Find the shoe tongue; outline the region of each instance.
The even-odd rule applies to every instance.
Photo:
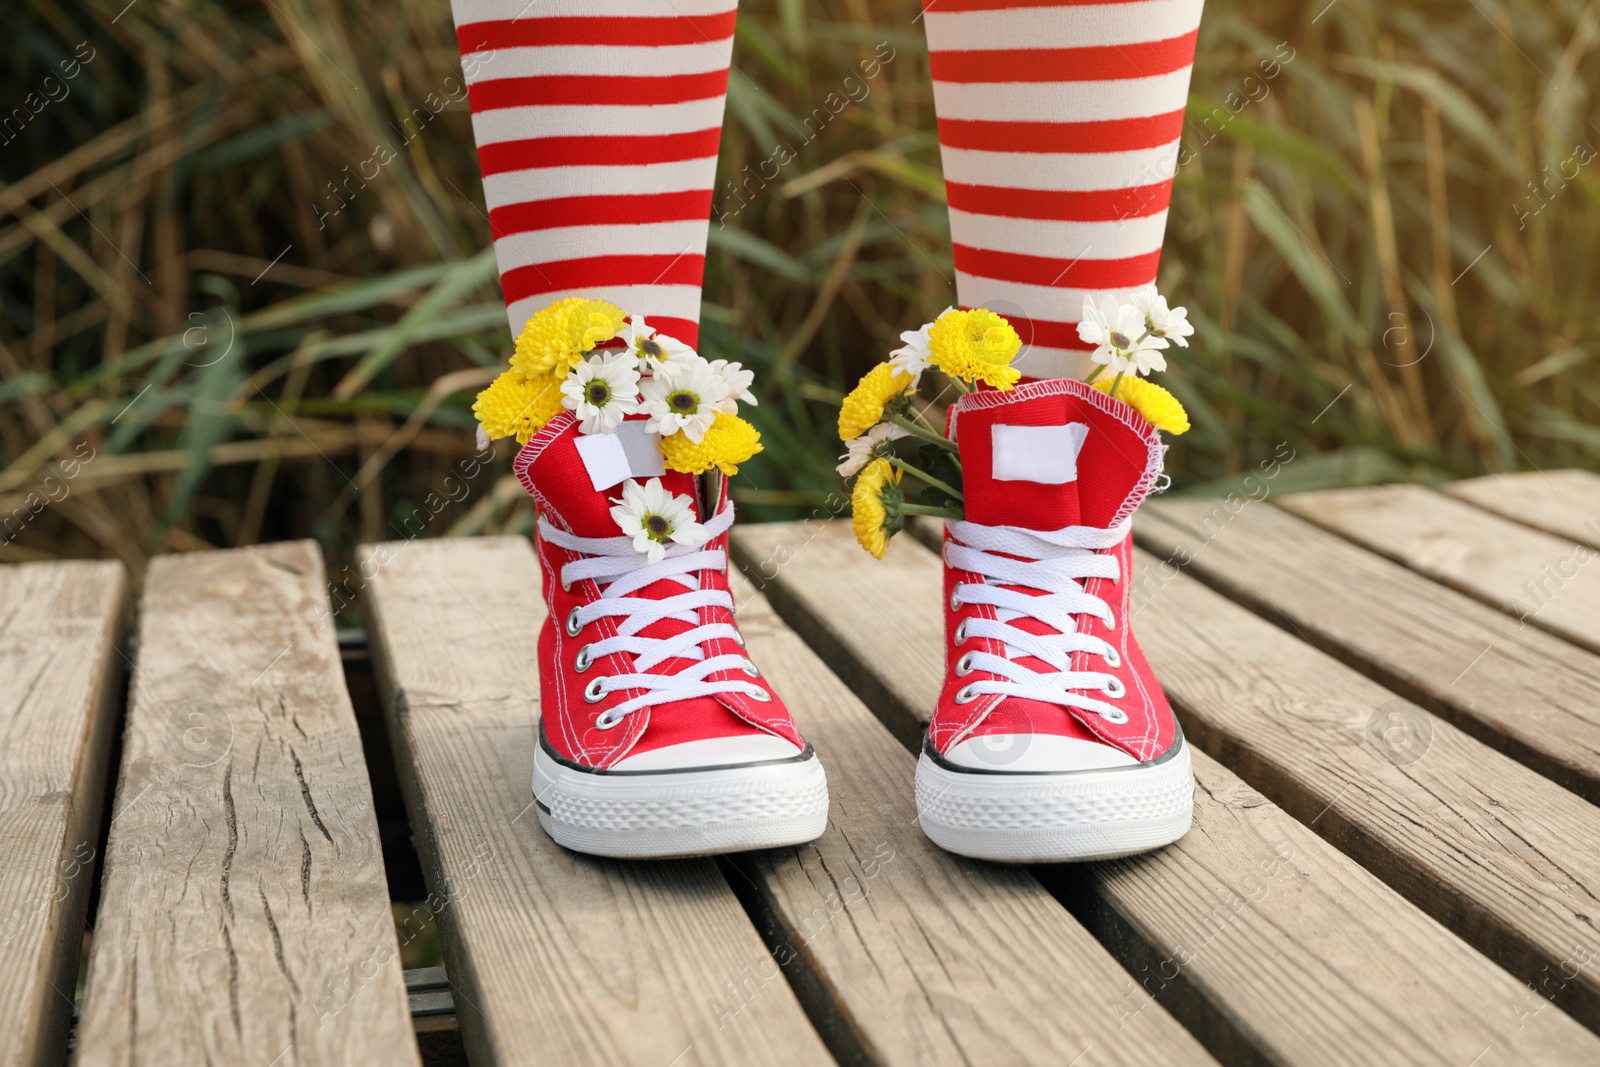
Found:
[[[1164,448],[1154,427],[1126,404],[1076,380],[1054,379],[1029,383],[1006,391],[983,389],[964,396],[951,411],[950,431],[961,452],[965,520],[985,525],[1006,525],[1038,530],[1053,530],[1071,526],[1110,528],[1128,517],[1148,492],[1161,470]]]
[[[513,471],[548,521],[581,537],[621,537],[622,531],[610,513],[611,506],[622,498],[622,482],[631,477],[643,482],[658,476],[667,492],[688,497],[696,520],[702,518],[695,476],[663,469],[655,436],[643,433],[644,419],[627,421],[616,435],[579,435],[577,419],[566,411],[552,420],[524,446],[513,462]],[[662,578],[630,594],[634,598],[659,600],[688,592],[689,588],[674,578]],[[656,621],[639,632],[643,638],[669,638],[692,628],[687,621],[670,617]],[[673,657],[652,668],[650,673],[673,674],[690,666],[691,660]]]
[[[642,482],[658,477],[669,493],[688,497],[696,519],[702,519],[695,476],[663,469],[655,438],[643,431],[644,419],[626,421],[615,435],[580,435],[576,418],[566,411],[552,420],[522,448],[513,463],[514,473],[538,504],[548,521],[582,537],[615,537],[623,534],[609,510],[622,497],[622,483],[630,477]]]

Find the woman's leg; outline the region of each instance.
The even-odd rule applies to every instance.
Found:
[[[704,258],[736,13],[735,0],[454,0],[453,4],[489,213],[513,337],[534,311],[566,295],[606,299],[648,319],[651,326],[690,345],[696,345]]]
[[[1202,6],[1201,0],[923,0],[961,306],[986,306],[1012,319],[1026,346],[1016,365],[1029,378],[1083,377],[1090,365],[1076,329],[1085,295],[1123,294],[1156,278]]]

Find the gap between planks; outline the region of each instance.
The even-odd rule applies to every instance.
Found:
[[[0,902],[0,945],[7,961],[0,976],[0,1064],[13,1067],[63,1062],[89,899],[95,875],[109,751],[114,737],[121,687],[127,590],[125,568],[112,562],[42,562],[0,567]]]
[[[1503,613],[1278,508],[1252,505],[1233,512],[1224,502],[1171,500],[1151,503],[1143,510],[1135,536],[1143,547],[1162,558],[1161,570],[1144,572],[1139,581],[1151,586],[1169,565],[1178,565],[1268,621],[1292,632],[1543,775],[1593,801],[1600,798],[1600,659],[1536,628],[1525,627]],[[1403,703],[1369,721],[1369,738],[1398,761],[1422,754],[1428,720],[1412,720]]]
[[[1588,545],[1539,531],[1421,485],[1394,485],[1369,488],[1298,493],[1280,498],[1277,504],[1297,515],[1515,617],[1527,625],[1540,628],[1592,652],[1600,652],[1600,553]]]
[[[1568,469],[1492,475],[1450,483],[1442,489],[1445,493],[1511,520],[1573,542],[1600,549],[1600,474],[1584,470]]]

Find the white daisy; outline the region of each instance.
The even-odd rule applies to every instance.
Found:
[[[1160,351],[1168,346],[1167,340],[1146,332],[1143,312],[1130,303],[1122,303],[1113,296],[1107,296],[1098,309],[1086,295],[1078,328],[1079,337],[1085,342],[1097,346],[1091,355],[1092,362],[1106,365],[1111,372],[1119,374],[1132,370],[1138,375],[1165,369],[1165,360]]]
[[[646,431],[666,436],[682,430],[693,443],[700,443],[713,421],[719,404],[727,398],[726,385],[706,361],[697,357],[692,364],[666,363],[657,366],[654,374],[641,383],[643,398],[641,410],[649,415]]]
[[[648,377],[661,365],[689,364],[700,358],[694,349],[676,339],[650,328],[643,316],[632,316],[619,335],[627,345],[627,349],[636,359],[641,376]]]
[[[1169,308],[1166,298],[1157,291],[1155,285],[1142,286],[1130,295],[1131,303],[1144,315],[1146,328],[1153,336],[1167,338],[1182,347],[1188,348],[1187,338],[1195,333],[1194,327],[1187,319],[1187,309],[1183,307]]]
[[[561,383],[562,406],[574,413],[580,421],[579,432],[585,434],[614,433],[626,415],[638,412],[639,376],[634,359],[629,353],[612,351],[591,356],[578,365]]]
[[[1164,371],[1167,366],[1163,351],[1169,346],[1166,339],[1151,334],[1136,338],[1124,354],[1124,366],[1117,371],[1140,375],[1148,375],[1153,372]]]
[[[891,423],[879,423],[863,434],[846,443],[847,453],[840,457],[841,461],[836,470],[844,478],[852,477],[880,452],[881,447],[888,441],[908,436],[907,430]]]
[[[650,564],[658,563],[664,558],[669,542],[694,547],[704,543],[710,538],[705,526],[697,521],[688,496],[669,494],[658,477],[642,485],[632,478],[623,484],[623,497],[619,500],[614,498],[610,513],[624,534],[632,539],[634,550],[647,554]]]
[[[920,381],[920,375],[930,364],[931,353],[929,335],[934,323],[930,322],[923,325],[919,330],[902,332],[899,336],[904,345],[890,352],[890,363],[911,377],[913,386]],[[947,307],[946,313],[955,309]]]
[[[708,363],[710,370],[720,379],[728,395],[715,405],[717,410],[737,415],[737,403],[742,402],[758,407],[758,401],[750,390],[755,372],[743,368],[741,362],[718,359]]]

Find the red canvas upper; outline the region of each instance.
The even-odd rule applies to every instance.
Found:
[[[612,692],[594,704],[583,700],[583,688],[596,674],[621,675],[632,673],[632,655],[617,653],[596,661],[585,674],[573,666],[581,646],[616,634],[614,620],[602,617],[574,638],[567,635],[563,623],[574,607],[597,600],[602,590],[594,580],[582,580],[563,590],[560,568],[582,555],[536,538],[549,614],[539,635],[542,730],[557,755],[585,766],[605,769],[627,756],[682,742],[765,732],[805,745],[788,712],[764,678],[750,678],[740,671],[713,676],[733,676],[766,689],[772,698],[765,703],[734,692],[643,707],[626,715],[622,723],[606,731],[594,724],[603,712],[637,694],[637,689]],[[609,509],[621,496],[620,484],[607,492],[595,490],[577,449],[577,419],[562,412],[524,446],[512,465],[517,478],[536,501],[541,516],[556,527],[584,537],[617,537],[622,535]],[[660,480],[668,491],[691,498],[697,519],[702,516],[700,478],[670,471]],[[640,631],[645,637],[668,637],[691,629],[691,623],[666,617]],[[683,584],[663,579],[631,595],[657,600],[685,592]],[[700,571],[700,589],[728,590],[726,569]],[[743,653],[732,640],[715,637],[702,646],[708,656]],[[700,608],[700,623],[734,622],[725,608]],[[651,673],[670,674],[691,662],[676,658],[651,667]],[[724,483],[711,513],[731,507]],[[702,547],[727,552],[726,533]]]
[[[1077,381],[1055,379],[1028,383],[1008,391],[982,390],[964,397],[950,412],[950,432],[961,450],[965,519],[987,526],[1012,526],[1044,531],[1082,525],[1108,531],[1129,517],[1160,476],[1164,448],[1155,429],[1129,406]],[[1107,602],[1118,625],[1111,631],[1094,615],[1075,616],[1079,629],[1107,639],[1120,653],[1121,665],[1113,669],[1098,654],[1074,652],[1070,669],[1115,674],[1127,690],[1114,704],[1129,715],[1126,723],[1116,724],[1093,712],[1013,695],[989,694],[959,705],[953,697],[965,684],[993,676],[978,672],[960,678],[953,667],[964,652],[974,649],[1004,656],[1002,642],[972,636],[958,646],[955,631],[965,617],[996,618],[993,606],[964,604],[952,610],[951,597],[959,583],[982,583],[981,576],[945,565],[946,678],[928,736],[940,754],[964,739],[989,735],[1043,733],[1098,741],[1122,750],[1142,762],[1160,757],[1175,741],[1176,725],[1169,705],[1127,624],[1131,588],[1132,534],[1104,552],[1119,561],[1119,579],[1085,578],[1084,591]],[[996,477],[995,427],[1066,427],[1083,426],[1074,478],[1056,483]],[[1050,633],[1042,622],[1024,617],[1011,624],[1032,633]],[[1016,661],[1038,672],[1052,669],[1040,660],[1026,656]],[[1033,595],[1057,590],[1022,590]]]

